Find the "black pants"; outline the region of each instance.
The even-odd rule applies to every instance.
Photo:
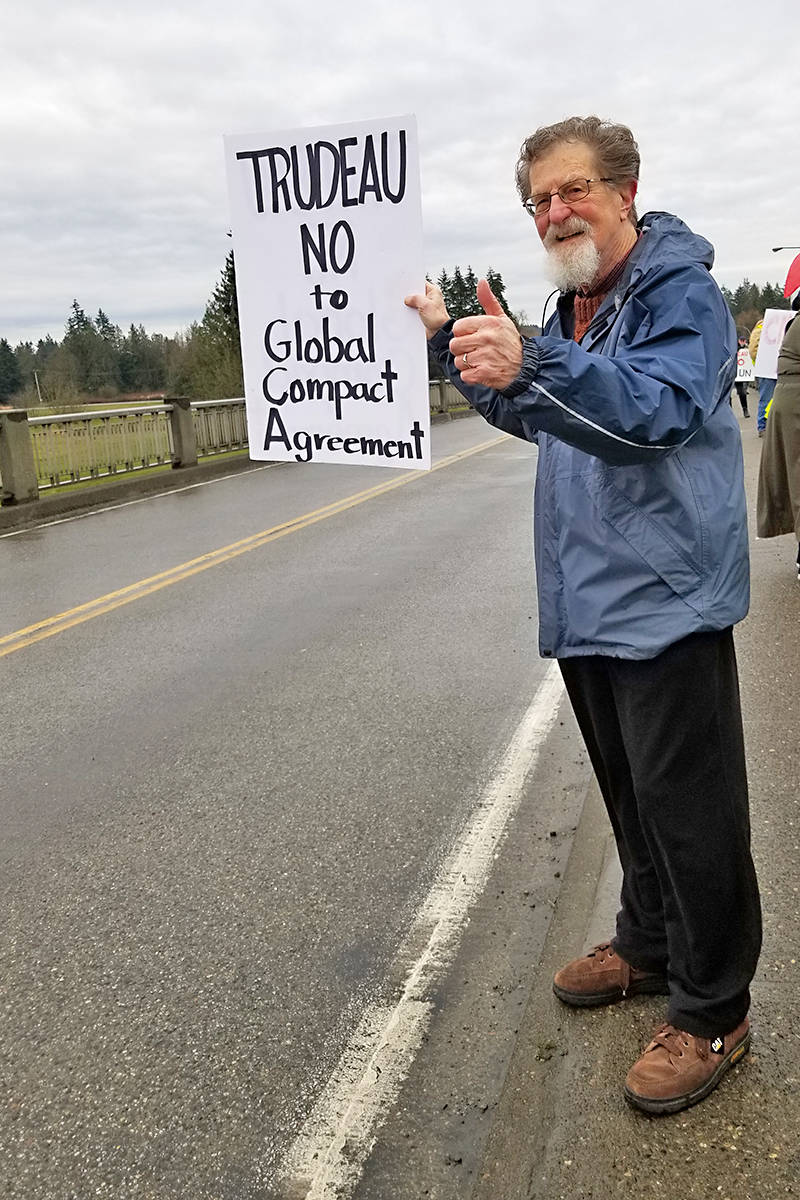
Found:
[[[623,870],[623,882],[614,947],[635,968],[668,972],[670,991],[668,1021],[698,1037],[730,1032],[746,1015],[761,942],[761,917],[757,883],[751,853],[747,786],[737,670],[731,629],[720,632],[689,635],[653,659],[636,661],[601,656],[561,659],[559,665],[611,819]]]
[[[745,416],[749,415],[748,411],[747,394],[747,384],[742,381],[737,381],[734,386],[739,399],[743,414]]]

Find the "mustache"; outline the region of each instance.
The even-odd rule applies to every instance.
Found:
[[[573,215],[559,225],[550,224],[543,240],[543,244],[546,250],[550,250],[554,246],[558,244],[559,239],[576,233],[591,233],[591,227],[589,223],[580,217]]]

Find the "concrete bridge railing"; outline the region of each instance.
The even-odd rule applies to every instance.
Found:
[[[36,501],[40,495],[66,486],[113,478],[168,464],[177,469],[192,467],[215,456],[248,448],[244,398],[194,402],[182,397],[169,397],[162,404],[30,417],[25,409],[0,409],[0,503],[4,506]],[[466,403],[451,383],[441,380],[430,382],[431,412],[445,413]]]

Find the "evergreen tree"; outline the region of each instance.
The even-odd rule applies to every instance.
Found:
[[[772,285],[768,284],[762,289],[761,296],[761,302],[764,309],[769,308],[789,308],[789,300],[783,296],[783,289],[778,284]]]
[[[121,331],[119,327],[113,324],[103,310],[100,308],[94,322],[94,327],[104,342],[111,346],[116,350],[118,348],[121,337]]]
[[[442,292],[447,309],[452,319],[458,319],[466,316],[480,314],[482,310],[477,300],[477,287],[478,279],[472,267],[469,265],[464,273],[458,265],[453,270],[452,276],[444,268],[438,277],[437,283]],[[500,273],[490,268],[486,274],[487,281],[506,315],[513,318],[506,299],[503,279]]]
[[[241,396],[244,389],[233,251],[227,256],[218,282],[206,307],[202,322],[191,330],[185,346],[185,360],[181,374],[186,380],[186,393],[197,398],[216,399]]]
[[[450,309],[451,290],[452,286],[450,278],[446,270],[444,268],[437,279],[437,284],[443,295],[445,305],[449,313]]]
[[[229,251],[219,280],[205,309],[202,326],[207,335],[215,342],[222,344],[230,350],[240,353],[240,334],[233,251]]]
[[[477,299],[477,289],[478,279],[470,264],[465,274],[464,279],[465,299],[470,308],[470,312],[466,315],[478,314],[482,311]]]
[[[127,334],[121,338],[119,345],[119,371],[121,387],[127,392],[161,391],[167,385],[167,365],[164,344],[167,340],[161,335],[148,336],[143,326],[131,324]]]
[[[469,309],[469,300],[467,294],[465,281],[460,266],[456,266],[453,273],[451,284],[451,304],[447,306],[452,319],[459,319],[470,314]]]
[[[734,293],[734,307],[737,312],[742,312],[748,309],[758,308],[760,301],[759,289],[746,278],[742,282],[736,289]]]
[[[33,382],[33,373],[36,368],[36,360],[35,353],[32,342],[28,341],[17,344],[14,348],[14,353],[20,374],[22,385],[25,386]]]
[[[77,335],[93,328],[92,324],[85,312],[79,304],[77,299],[73,299],[71,307],[71,313],[67,320],[66,327],[66,336]]]
[[[140,379],[144,371],[144,356],[142,352],[142,337],[136,326],[131,324],[127,334],[121,339],[119,364],[121,388],[127,392],[139,390],[140,386]]]
[[[58,348],[58,344],[49,334],[43,339],[39,339],[37,345],[35,353],[36,369],[44,369]]]
[[[22,379],[16,357],[7,340],[3,337],[0,341],[0,402],[7,403],[15,393],[19,391],[22,385]]]
[[[505,296],[504,282],[500,273],[496,272],[489,268],[486,274],[486,279],[488,284],[501,306],[506,316],[510,318],[512,315]]]
[[[458,319],[466,316],[480,314],[481,310],[476,297],[477,278],[471,266],[467,268],[466,272],[462,272],[460,266],[456,266],[450,279],[448,290],[442,289],[445,296],[445,301],[448,311],[453,319]]]
[[[42,378],[42,391],[48,402],[56,406],[69,406],[79,401],[83,388],[81,381],[81,366],[76,356],[67,346],[65,338],[50,357]]]
[[[75,298],[71,306],[71,311],[67,320],[62,347],[71,357],[70,372],[77,390],[92,393],[98,392],[106,381],[105,348],[92,322]]]
[[[92,390],[107,395],[118,393],[120,382],[120,349],[119,345],[120,329],[112,323],[103,310],[99,309],[93,325],[96,336],[93,347],[94,353],[93,374],[96,385]]]

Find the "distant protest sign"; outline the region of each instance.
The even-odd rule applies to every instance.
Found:
[[[755,376],[754,365],[750,357],[749,351],[747,347],[741,347],[737,353],[737,365],[736,382],[745,382],[754,380]]]
[[[331,127],[307,128],[278,133],[228,136],[224,138],[251,458],[280,461],[354,463],[415,469],[430,468],[430,411],[424,331],[416,312],[403,306],[404,295],[425,290],[416,121],[412,116]]]
[[[777,364],[778,354],[784,335],[786,326],[796,313],[790,309],[767,309],[764,315],[763,326],[760,338],[755,363],[755,375],[759,378],[770,378],[777,379]]]

